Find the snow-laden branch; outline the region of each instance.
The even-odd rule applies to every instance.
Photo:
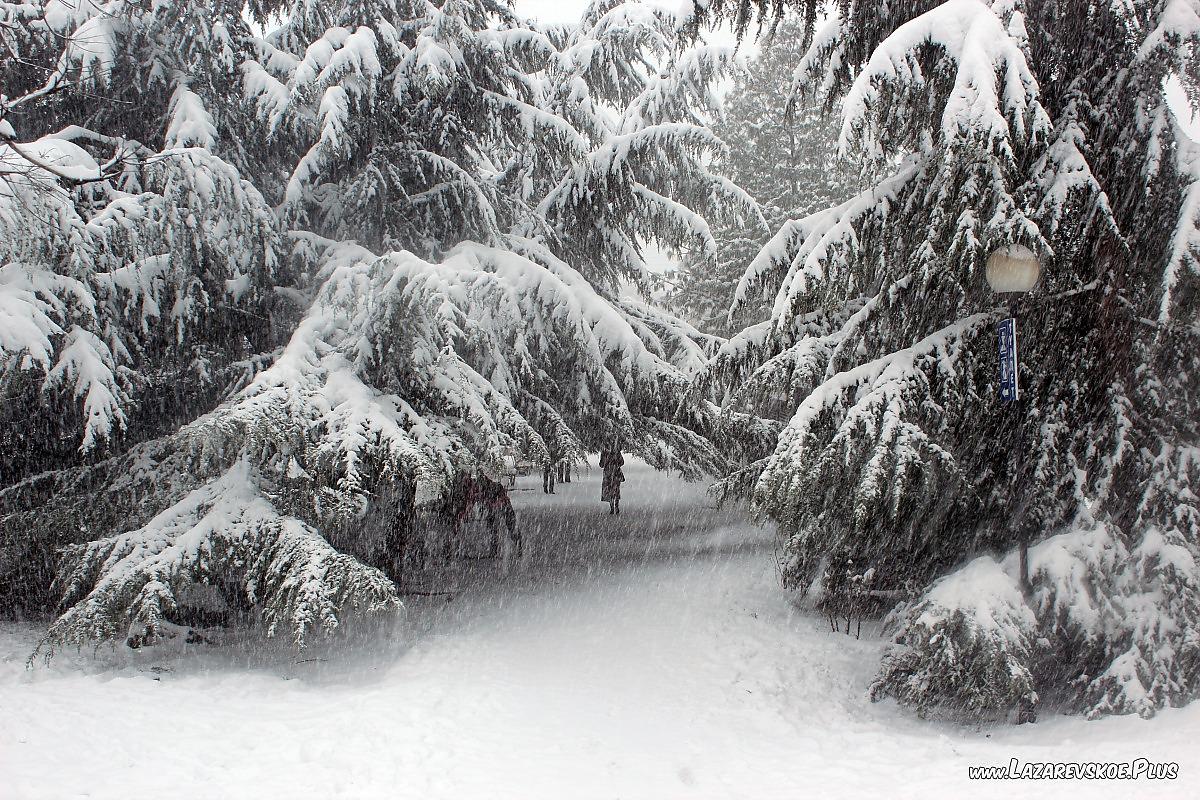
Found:
[[[756,288],[774,277],[778,286],[772,318],[784,326],[797,300],[812,290],[813,285],[824,280],[832,264],[844,263],[852,258],[858,250],[859,231],[869,216],[876,225],[886,223],[900,194],[920,172],[921,158],[915,155],[909,157],[893,175],[838,206],[818,212],[806,218],[787,222],[763,248],[747,268],[735,291],[730,314],[735,313]]]
[[[892,106],[885,117],[876,117],[878,110],[898,102],[915,115],[928,105],[928,84],[945,72],[952,74],[948,96],[940,110],[939,128],[942,142],[949,143],[969,137],[1006,159],[1013,156],[1011,141],[1020,142],[1046,134],[1050,120],[1040,105],[1037,80],[1030,69],[1012,22],[1008,25],[982,0],[949,0],[897,28],[876,49],[847,92],[843,107],[842,147],[847,149],[855,138],[862,138],[866,152],[882,152],[890,119],[904,112]],[[951,64],[947,66],[923,64],[920,53],[928,46],[936,47]]]
[[[513,454],[542,459],[562,441],[578,441],[597,448],[607,439],[620,440],[631,450],[659,447],[646,437],[666,435],[679,440],[697,414],[672,421],[700,355],[694,329],[637,304],[626,310],[603,297],[575,270],[533,242],[511,240],[509,250],[469,243],[453,249],[438,263],[404,252],[375,256],[360,247],[330,245],[321,256],[325,283],[280,357],[233,400],[187,428],[189,438],[207,448],[235,448],[248,437],[265,434],[271,452],[294,454],[311,475],[326,475],[337,490],[353,496],[369,481],[362,465],[382,463],[417,482],[420,496],[439,497],[459,470],[494,472]],[[696,437],[672,449],[682,468],[700,452],[706,466],[715,463],[709,446]],[[567,433],[541,427],[547,419],[572,428]],[[571,363],[567,372],[547,372],[552,363]],[[650,412],[662,418],[653,424],[637,421]]]
[[[216,478],[204,484],[136,530],[73,547],[67,552],[61,583],[68,609],[50,628],[34,657],[67,645],[130,639],[146,645],[180,630],[172,621],[188,590],[198,582],[220,583],[237,593],[224,601],[261,605],[268,636],[285,632],[302,648],[316,633],[330,635],[351,617],[395,613],[401,606],[394,585],[385,575],[332,548],[323,537],[303,522],[279,512],[260,492],[258,474],[244,459]]]
[[[922,403],[928,382],[927,370],[953,378],[963,355],[962,344],[996,318],[991,314],[975,314],[930,335],[911,346],[831,376],[802,401],[781,436],[771,465],[764,474],[761,486],[778,481],[778,472],[793,472],[814,458],[811,452],[813,429],[828,412],[834,412],[834,434],[819,445],[826,450],[851,447],[862,429],[873,431],[881,424],[890,434],[866,437],[878,447],[892,447],[907,406]],[[863,474],[877,486],[880,471],[868,463]]]
[[[1179,143],[1179,166],[1185,182],[1177,223],[1171,237],[1169,250],[1161,284],[1161,298],[1159,306],[1159,322],[1166,326],[1177,314],[1176,291],[1186,274],[1190,273],[1193,279],[1200,279],[1200,144],[1190,140],[1182,130],[1177,130],[1176,136]]]

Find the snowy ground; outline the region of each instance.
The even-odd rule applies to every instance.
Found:
[[[111,654],[60,657],[49,667],[25,668],[37,629],[9,623],[0,627],[0,797],[7,798],[599,798],[996,797],[1200,797],[1200,706],[1164,712],[1156,720],[1049,718],[1033,726],[973,728],[921,721],[890,704],[871,704],[864,696],[881,644],[830,633],[825,620],[793,609],[775,582],[770,534],[746,525],[735,512],[713,512],[701,489],[630,464],[622,516],[610,517],[598,499],[598,470],[546,497],[534,477],[522,479],[516,496],[529,551],[525,562],[508,578],[493,573],[474,588],[410,602],[407,636],[375,641],[351,654],[317,651],[298,658],[281,649],[205,648],[197,655],[142,654],[115,665]],[[1139,756],[1180,763],[1180,778],[1172,782],[968,782],[966,766],[1025,761],[1129,761]]]

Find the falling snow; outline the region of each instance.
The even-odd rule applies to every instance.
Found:
[[[304,654],[252,644],[192,645],[177,653],[89,651],[28,671],[24,664],[38,631],[30,625],[6,624],[0,631],[0,701],[7,722],[0,731],[0,768],[17,797],[221,796],[447,798],[509,796],[509,788],[526,798],[861,796],[1071,797],[1079,786],[1059,782],[986,785],[967,781],[967,766],[1020,760],[1127,760],[1138,755],[1193,764],[1192,743],[1200,733],[1200,708],[1167,711],[1151,722],[1127,716],[1096,722],[1064,717],[1025,727],[917,721],[891,703],[871,704],[865,694],[883,643],[873,625],[861,638],[831,635],[821,615],[793,606],[778,589],[772,564],[773,532],[747,524],[736,508],[716,513],[702,488],[631,463],[620,518],[602,513],[597,466],[544,496],[538,475],[519,479],[514,496],[528,551],[509,574],[488,563],[421,588],[449,595],[409,599],[406,624],[355,648],[332,648]],[[1200,791],[1200,773],[1187,769],[1168,787],[1142,782],[1089,785],[1088,797],[1185,797]]]

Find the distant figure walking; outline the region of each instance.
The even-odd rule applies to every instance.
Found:
[[[603,471],[601,498],[602,502],[607,502],[610,506],[610,514],[620,514],[619,506],[621,493],[621,484],[625,479],[622,468],[624,463],[623,454],[618,450],[607,450],[600,453],[600,465]]]

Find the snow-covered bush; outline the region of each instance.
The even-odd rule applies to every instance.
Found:
[[[1200,660],[1197,556],[1194,547],[1151,530],[1132,553],[1118,527],[1093,520],[1086,511],[1067,529],[1029,549],[1030,592],[1021,592],[1019,555],[1013,551],[1001,563],[986,555],[935,581],[920,597],[892,613],[896,634],[872,689],[873,697],[891,696],[922,709],[945,708],[1000,712],[1042,701],[1093,716],[1109,713],[1137,713],[1148,717],[1161,707],[1186,703],[1200,688]]]
[[[1077,629],[1104,646],[1088,664],[1093,667],[1077,677],[1084,690],[1074,705],[1093,717],[1107,713],[1137,713],[1148,718],[1159,708],[1183,704],[1195,697],[1200,685],[1200,550],[1176,531],[1148,530],[1128,553],[1118,540],[1109,546],[1113,558],[1110,582],[1092,600],[1103,608],[1073,613]]]
[[[900,632],[886,654],[871,691],[873,698],[890,695],[925,712],[945,706],[972,715],[1001,715],[1016,706],[1038,702],[1031,668],[1037,653],[1037,621],[1024,599],[1018,582],[992,558],[984,555],[957,571],[936,581],[919,599],[900,612]]]

